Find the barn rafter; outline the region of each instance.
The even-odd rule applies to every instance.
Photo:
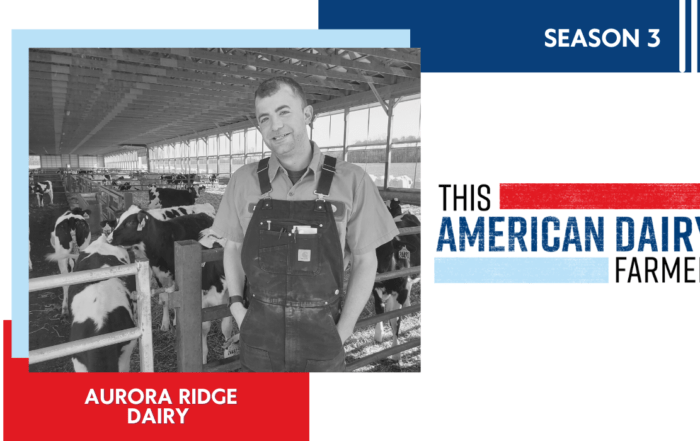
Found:
[[[30,152],[37,154],[103,155],[116,151],[124,144],[153,145],[192,137],[192,133],[204,136],[251,126],[254,122],[254,92],[260,82],[277,75],[290,75],[303,86],[317,113],[420,92],[420,49],[301,48],[297,49],[225,48],[140,48],[136,49],[68,48],[36,48],[29,52],[29,102]]]

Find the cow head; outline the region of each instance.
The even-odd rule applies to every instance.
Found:
[[[201,194],[206,188],[205,186],[201,186],[197,188],[193,186],[192,186],[190,187],[189,187],[188,191],[194,198],[198,198]]]
[[[133,245],[143,241],[145,237],[145,227],[148,220],[151,216],[144,211],[139,209],[137,205],[132,205],[129,209],[122,214],[116,226],[109,236],[107,240],[110,244],[126,246]]]
[[[111,233],[116,227],[117,223],[116,219],[113,220],[109,220],[101,221],[99,225],[103,228],[102,229],[103,236],[108,237]]]
[[[402,210],[399,199],[397,198],[393,198],[390,200],[385,202],[386,205],[391,214],[394,218],[398,217],[402,215]]]
[[[152,185],[148,187],[149,200],[151,200],[155,199],[158,195],[157,188],[155,184]]]
[[[51,239],[52,244],[56,247],[54,240],[58,241],[64,250],[71,250],[71,243],[75,241],[76,245],[81,248],[89,243],[90,229],[86,221],[90,217],[91,211],[78,208],[74,208],[73,210],[67,211],[57,219]]]

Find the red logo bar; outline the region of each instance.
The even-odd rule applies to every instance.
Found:
[[[641,209],[700,209],[700,184],[500,184],[500,209],[616,209],[620,210]]]

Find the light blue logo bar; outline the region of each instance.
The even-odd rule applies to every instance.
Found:
[[[435,283],[608,283],[608,258],[435,258]]]

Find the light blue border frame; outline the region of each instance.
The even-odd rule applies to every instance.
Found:
[[[12,358],[28,358],[28,279],[27,270],[28,250],[27,246],[29,201],[27,180],[28,160],[28,49],[42,47],[184,47],[188,48],[205,47],[330,47],[405,48],[410,47],[410,30],[404,30],[12,30],[12,170],[20,172],[12,175]]]

